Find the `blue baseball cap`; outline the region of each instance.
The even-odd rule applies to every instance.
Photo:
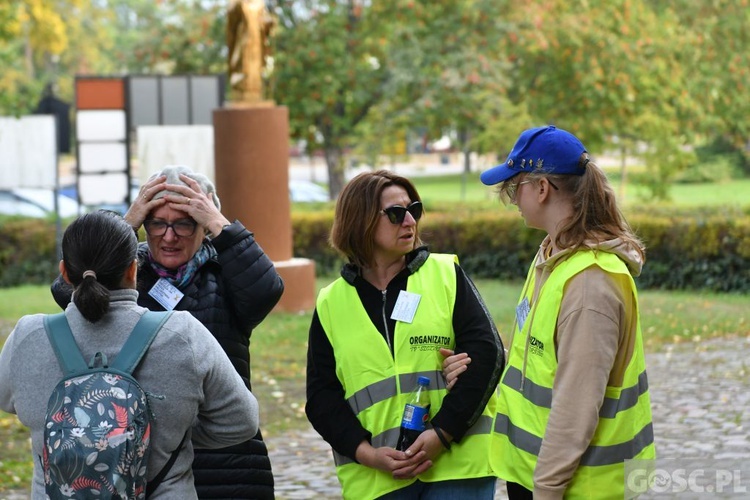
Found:
[[[481,182],[486,185],[494,185],[505,181],[522,172],[538,171],[550,174],[573,175],[582,175],[586,170],[579,166],[580,155],[587,151],[581,141],[572,134],[564,130],[551,126],[544,126],[525,130],[520,135],[504,163],[483,172],[480,177]]]

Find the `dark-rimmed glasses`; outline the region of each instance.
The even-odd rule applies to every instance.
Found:
[[[388,217],[389,221],[393,224],[403,224],[407,212],[417,221],[420,219],[423,213],[423,204],[419,201],[415,201],[407,207],[396,205],[383,209],[380,212]]]
[[[148,235],[153,236],[162,236],[166,233],[168,228],[172,228],[173,232],[178,236],[184,237],[188,237],[194,234],[198,224],[193,219],[184,219],[169,223],[165,221],[156,219],[149,219],[144,221],[143,225]]]

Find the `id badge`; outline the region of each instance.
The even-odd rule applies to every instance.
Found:
[[[414,317],[419,303],[421,299],[421,295],[403,290],[401,290],[398,297],[392,313],[391,318],[397,321],[401,321],[407,323],[412,323]]]
[[[519,332],[523,330],[524,325],[530,311],[530,307],[529,302],[527,297],[526,296],[516,308],[516,319],[518,326]]]
[[[165,279],[161,277],[147,293],[152,297],[168,311],[172,311],[184,296],[184,294]]]

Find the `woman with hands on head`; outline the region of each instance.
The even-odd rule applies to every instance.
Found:
[[[436,499],[453,498],[492,499],[495,491],[495,478],[490,466],[489,439],[495,407],[495,391],[504,363],[503,348],[494,324],[473,284],[453,255],[430,253],[420,240],[419,223],[423,210],[418,192],[409,180],[386,170],[360,174],[347,184],[337,200],[330,244],[347,259],[339,278],[319,293],[309,333],[306,413],[315,430],[331,445],[344,498],[425,498]],[[431,379],[427,392],[430,404],[428,428],[404,452],[396,449],[404,406],[420,375]],[[468,353],[474,361],[448,393],[441,373],[442,348]]]
[[[183,229],[183,234],[171,233],[175,236],[193,236],[187,234],[187,227],[191,226],[195,227],[199,226],[204,230],[201,236],[212,235],[219,235],[223,228],[231,224],[220,212],[221,205],[212,183],[202,175],[191,172],[187,167],[171,167],[167,167],[161,172],[152,176],[142,187],[137,198],[124,217],[131,226],[137,229],[147,221],[145,227],[148,237],[157,232],[166,237],[164,222],[169,218],[182,222],[178,229]],[[170,257],[180,265],[188,260],[195,251]],[[203,237],[192,240],[192,248],[200,245]],[[152,221],[159,221],[155,228]],[[149,231],[151,225],[154,229]]]
[[[124,218],[136,231],[142,226],[146,233],[146,241],[138,246],[138,304],[151,310],[187,310],[214,335],[247,386],[251,387],[249,344],[252,331],[276,305],[283,292],[283,283],[272,262],[240,221],[231,222],[222,215],[220,201],[213,184],[208,178],[183,166],[166,166],[145,183]],[[232,447],[208,451],[196,450],[193,468],[199,498],[274,498],[274,482],[267,450],[260,431],[253,439]],[[52,286],[53,297],[64,308],[70,300],[71,290],[59,276]]]

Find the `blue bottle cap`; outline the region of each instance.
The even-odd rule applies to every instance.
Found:
[[[431,380],[427,377],[425,376],[419,376],[418,379],[418,384],[428,386],[430,381]]]

